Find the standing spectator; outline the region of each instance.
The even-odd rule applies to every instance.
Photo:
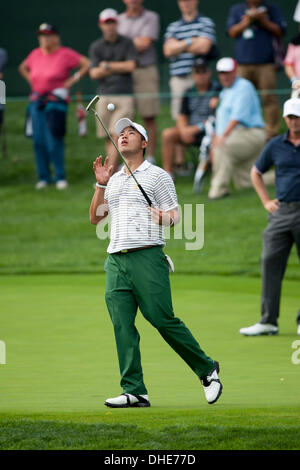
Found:
[[[284,61],[285,72],[287,76],[290,80],[292,85],[295,81],[300,79],[300,31],[296,37],[295,37],[289,42],[287,52]]]
[[[108,8],[99,13],[99,26],[103,36],[91,44],[89,51],[91,61],[90,78],[99,82],[97,93],[102,96],[101,100],[97,102],[96,109],[101,116],[105,125],[116,142],[118,136],[116,135],[114,126],[115,122],[126,115],[133,119],[134,115],[134,105],[132,73],[136,66],[137,52],[131,39],[118,34],[118,14],[116,10]],[[97,129],[97,136],[101,138],[106,137],[106,154],[109,155],[110,163],[113,167],[114,171],[118,170],[119,156],[111,141],[107,137],[105,132],[100,125],[96,121]],[[112,103],[116,106],[113,112],[107,110],[107,104]]]
[[[144,123],[148,130],[149,140],[146,159],[155,164],[155,156],[157,140],[157,127],[155,118],[159,113],[159,73],[157,65],[157,60],[154,42],[159,39],[159,17],[157,13],[143,8],[143,0],[122,0],[126,6],[126,11],[119,15],[118,30],[119,34],[126,36],[132,39],[136,48],[138,53],[137,66],[133,73],[133,86],[138,113],[142,116]],[[149,97],[143,96],[149,93]]]
[[[39,42],[39,47],[33,50],[19,66],[19,72],[31,86],[30,103],[30,112],[32,120],[34,148],[37,168],[38,180],[36,189],[45,188],[51,181],[51,175],[49,166],[50,162],[54,165],[56,189],[65,189],[68,185],[64,165],[64,139],[67,107],[69,91],[72,85],[79,81],[88,72],[89,62],[87,58],[70,48],[61,46],[59,32],[55,25],[44,23],[39,26],[37,33]],[[70,77],[70,71],[78,67],[80,68]]]
[[[165,57],[170,60],[170,74],[171,78],[169,83],[171,92],[171,117],[176,121],[181,109],[182,98],[187,91],[194,85],[192,74],[192,70],[196,56],[207,56],[216,42],[214,22],[209,18],[198,13],[198,0],[178,0],[178,6],[182,16],[179,20],[172,23],[168,26],[165,34],[163,50]],[[183,146],[177,146],[177,155],[176,160],[183,162]]]
[[[220,102],[216,114],[216,135],[213,142],[213,174],[208,195],[210,199],[219,199],[229,194],[229,188],[232,176],[237,189],[251,187],[250,172],[251,168],[261,151],[265,143],[265,132],[259,99],[255,88],[249,80],[237,76],[237,64],[232,58],[226,57],[219,60],[216,66],[223,89],[220,94]]]
[[[163,167],[167,172],[173,176],[173,167],[175,147],[177,143],[182,143],[186,145],[195,145],[199,148],[203,139],[206,134],[205,130],[205,125],[209,116],[213,116],[215,111],[215,106],[212,105],[213,97],[218,95],[221,88],[218,82],[211,79],[211,71],[203,58],[197,58],[193,70],[193,79],[196,85],[189,89],[183,98],[181,109],[177,119],[177,123],[176,127],[168,128],[164,129],[162,136],[162,149]]]
[[[4,79],[3,78],[3,72],[7,62],[7,53],[5,49],[1,48],[0,49],[0,80]],[[2,126],[4,115],[4,103],[3,105],[0,101],[0,131]]]
[[[257,89],[267,91],[267,93],[261,95],[266,125],[266,130],[268,139],[278,134],[280,123],[280,116],[278,100],[276,94],[270,94],[268,91],[276,89],[276,76],[274,46],[274,38],[281,38],[285,32],[286,28],[286,24],[279,6],[268,1],[260,0],[246,0],[246,2],[240,3],[231,7],[227,21],[227,31],[230,37],[235,38],[235,58],[239,66],[238,71],[239,75],[251,81]]]
[[[284,104],[283,114],[288,131],[272,139],[267,145],[251,170],[251,176],[254,187],[264,207],[268,213],[269,223],[263,234],[262,273],[261,318],[259,322],[249,327],[239,329],[240,333],[247,336],[268,335],[278,334],[278,322],[282,282],[291,250],[295,242],[300,260],[300,99],[289,99]],[[262,176],[271,166],[275,166],[276,176],[276,199],[271,199],[263,181]],[[297,316],[297,332],[300,336],[300,309]]]

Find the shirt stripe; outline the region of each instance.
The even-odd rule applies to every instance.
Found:
[[[181,40],[193,37],[204,37],[210,39],[214,44],[216,41],[215,28],[215,24],[210,18],[200,15],[198,15],[192,22],[186,22],[182,19],[181,19],[170,24],[167,28],[164,39],[166,41],[167,39],[174,38]],[[175,57],[170,58],[170,75],[186,75],[190,73],[194,64],[195,56],[192,54],[183,53]]]
[[[155,245],[165,246],[165,241],[163,231],[163,227],[153,223],[148,204],[131,175],[127,175],[124,168],[116,173],[110,178],[105,191],[104,197],[107,202],[110,218],[110,242],[107,251],[110,253],[114,253],[124,249],[136,248],[144,246]],[[171,177],[162,169],[145,161],[134,172],[135,177],[144,190],[151,201],[153,206],[161,209],[165,211],[169,211],[176,208],[178,204],[175,187]]]

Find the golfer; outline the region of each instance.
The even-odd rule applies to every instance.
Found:
[[[163,226],[171,226],[177,223],[180,219],[175,188],[171,177],[162,169],[144,160],[144,155],[148,142],[147,132],[142,126],[124,117],[116,123],[115,127],[118,138],[117,145],[125,160],[152,203],[151,208],[125,166],[112,176],[113,167],[108,165],[108,157],[102,165],[102,157],[97,158],[93,165],[97,183],[95,192],[90,207],[90,222],[95,225],[102,221],[109,213],[111,218],[111,232],[107,258],[105,262],[106,280],[106,289],[105,298],[114,329],[120,369],[123,393],[119,396],[107,399],[105,405],[115,408],[138,407],[149,407],[150,403],[143,377],[139,344],[139,334],[135,326],[135,319],[138,307],[143,315],[159,332],[165,340],[180,356],[201,379],[208,404],[216,402],[222,391],[222,386],[218,377],[219,364],[206,356],[195,339],[182,321],[174,316],[169,279],[169,264],[163,250],[165,243],[163,235]]]

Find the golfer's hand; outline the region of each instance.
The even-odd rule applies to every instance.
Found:
[[[169,213],[154,207],[149,207],[149,209],[151,212],[151,217],[153,222],[158,225],[170,226],[170,223],[171,225],[173,219]]]
[[[108,157],[106,157],[104,164],[103,166],[102,163],[102,156],[99,156],[93,163],[93,167],[96,179],[96,180],[99,184],[106,185],[108,182],[113,172],[113,167],[112,165],[108,166]]]
[[[278,204],[278,199],[273,199],[275,200],[270,200],[265,203],[264,206],[267,211],[271,214],[277,211],[279,207]]]

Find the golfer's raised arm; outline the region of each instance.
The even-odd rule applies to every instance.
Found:
[[[102,156],[100,156],[93,162],[93,167],[96,179],[96,186],[94,195],[91,203],[89,212],[90,220],[91,224],[97,225],[102,220],[107,217],[108,213],[108,207],[104,197],[105,190],[108,182],[112,174],[113,169],[112,165],[108,167],[108,156],[105,160],[104,165],[102,165]]]

